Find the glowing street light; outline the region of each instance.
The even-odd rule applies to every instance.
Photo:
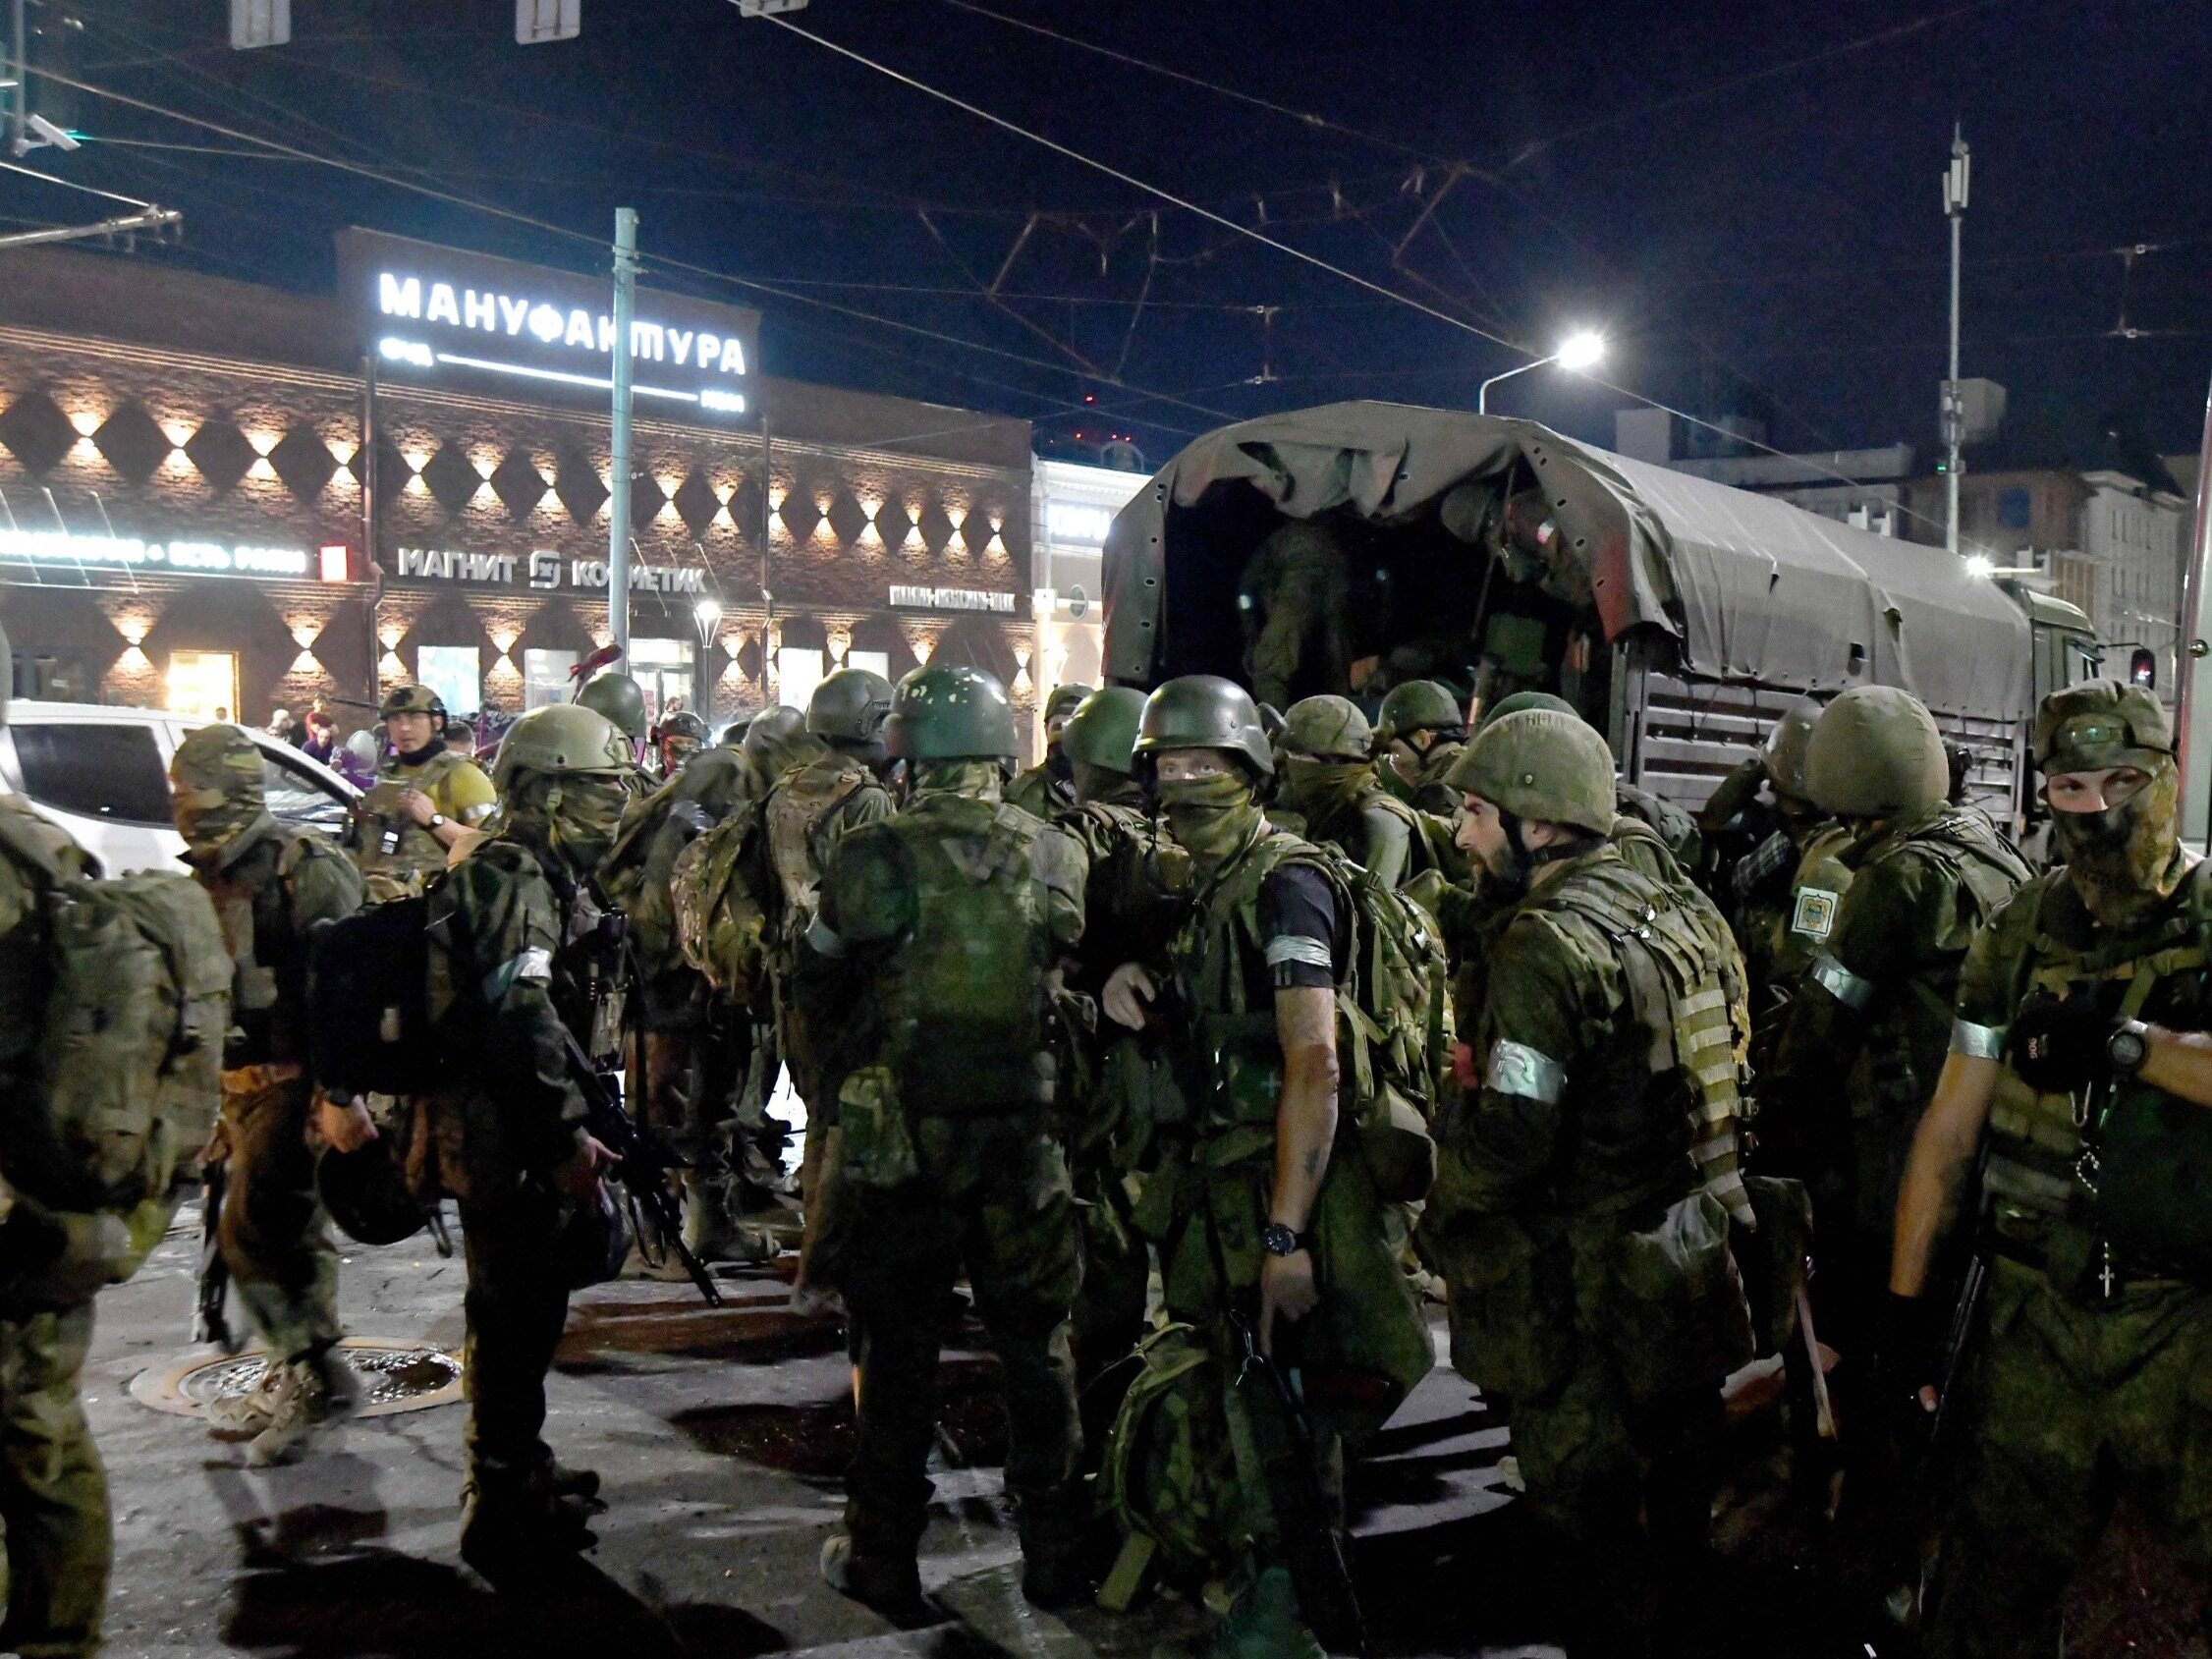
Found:
[[[1477,408],[1479,414],[1485,414],[1488,389],[1500,382],[1553,363],[1571,372],[1584,372],[1597,365],[1605,355],[1606,343],[1602,335],[1592,330],[1578,330],[1565,338],[1554,353],[1489,378],[1479,385]]]
[[[2037,565],[2016,566],[2000,566],[1986,554],[1976,553],[1967,556],[1964,561],[1964,571],[1970,577],[1984,580],[2006,576],[2037,575],[2041,573]]]

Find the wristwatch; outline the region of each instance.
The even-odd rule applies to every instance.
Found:
[[[1306,1247],[1302,1237],[1285,1224],[1270,1222],[1261,1230],[1260,1241],[1264,1252],[1270,1256],[1284,1257],[1297,1253]]]
[[[427,823],[426,828],[433,832],[443,827],[449,820],[441,813],[434,812]]]
[[[2144,1064],[2148,1054],[2147,1027],[2141,1021],[2129,1020],[2121,1023],[2107,1041],[2107,1056],[2114,1075],[2123,1078],[2132,1078]]]

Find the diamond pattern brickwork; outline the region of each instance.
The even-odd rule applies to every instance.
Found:
[[[186,454],[206,480],[220,494],[235,488],[260,457],[241,430],[229,420],[218,418],[204,423],[184,446]]]
[[[519,523],[527,519],[551,488],[527,453],[517,449],[509,453],[492,474],[489,481],[494,492],[513,518]]]
[[[320,437],[310,426],[293,426],[268,453],[267,460],[281,481],[302,502],[311,502],[319,495],[338,470],[338,463]]]
[[[32,476],[41,476],[57,467],[77,442],[80,434],[59,407],[43,392],[32,390],[16,399],[0,416],[0,442]]]
[[[93,434],[94,446],[118,474],[133,484],[144,486],[174,450],[169,438],[141,404],[132,400],[117,408]]]
[[[420,475],[433,498],[449,514],[461,514],[483,486],[485,479],[458,444],[446,443],[424,465]]]
[[[722,501],[701,471],[693,470],[682,482],[673,499],[678,513],[690,533],[695,538],[702,538],[722,511]]]
[[[578,525],[589,525],[611,494],[593,465],[587,460],[574,454],[561,458],[553,489],[563,506]]]
[[[829,516],[829,523],[841,545],[849,547],[857,541],[868,525],[869,521],[866,511],[851,493],[841,493],[832,506]]]

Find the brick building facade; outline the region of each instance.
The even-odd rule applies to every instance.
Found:
[[[18,693],[144,705],[189,701],[210,713],[227,673],[236,717],[254,722],[316,697],[361,699],[416,677],[477,687],[481,705],[513,711],[555,692],[566,666],[608,638],[604,581],[612,469],[603,395],[493,385],[462,374],[443,384],[378,368],[372,415],[360,317],[347,297],[304,297],[96,254],[34,250],[0,255],[0,608],[18,656]],[[727,718],[778,699],[802,702],[814,675],[856,659],[898,675],[940,652],[992,669],[1024,707],[1035,700],[1029,677],[1029,427],[1019,420],[752,375],[746,420],[712,422],[638,400],[632,487],[633,658],[650,690]],[[364,717],[339,704],[342,727]]]

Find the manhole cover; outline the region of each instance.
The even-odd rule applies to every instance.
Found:
[[[388,1415],[455,1403],[462,1399],[462,1363],[453,1355],[427,1345],[350,1337],[339,1348],[359,1376],[361,1387],[357,1416]],[[161,1411],[199,1417],[213,1401],[242,1397],[257,1385],[267,1370],[268,1355],[257,1350],[231,1355],[198,1355],[141,1372],[130,1383],[132,1395],[141,1404]]]

